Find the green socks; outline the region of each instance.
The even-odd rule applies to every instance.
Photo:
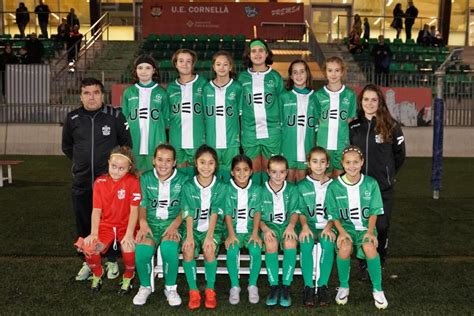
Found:
[[[322,251],[319,264],[320,274],[319,278],[317,282],[318,287],[327,286],[332,270],[334,259],[335,254],[334,247],[334,243],[329,240],[329,238],[325,239],[320,237],[320,243]]]
[[[206,288],[210,289],[214,289],[215,282],[217,269],[217,261],[216,259],[213,261],[209,262],[205,261],[204,263],[206,282]]]
[[[367,269],[369,273],[370,278],[372,282],[374,291],[382,291],[381,271],[380,256],[377,254],[375,258],[370,259],[366,259],[367,263]]]
[[[152,269],[151,264],[151,260],[155,250],[155,247],[153,246],[141,244],[136,244],[135,257],[136,269],[140,281],[140,285],[146,287],[151,287],[150,276]]]
[[[250,274],[249,279],[248,281],[250,286],[255,286],[257,285],[257,281],[260,273],[262,261],[261,254],[261,248],[259,245],[255,245],[253,242],[248,245],[248,247],[250,258]]]
[[[231,245],[227,251],[227,256],[226,260],[228,272],[231,284],[231,287],[239,287],[238,268],[238,258],[239,252],[240,250],[238,246],[232,245]]]
[[[312,253],[314,245],[314,241],[311,237],[310,241],[305,240],[305,241],[300,243],[300,263],[302,271],[305,286],[312,287],[314,286],[312,276],[313,278],[314,264],[313,255]]]
[[[337,265],[338,273],[339,277],[340,287],[345,288],[349,288],[350,265],[350,257],[346,259],[341,259],[338,254],[336,261],[337,259]]]
[[[189,288],[189,290],[198,290],[196,279],[196,262],[194,259],[188,262],[184,261],[182,262]]]
[[[283,279],[282,281],[283,285],[287,285],[287,286],[291,285],[296,264],[296,257],[297,251],[294,247],[294,249],[284,249],[283,252],[284,254],[282,266],[283,270]]]
[[[273,286],[278,285],[278,265],[279,267],[278,260],[278,253],[276,252],[274,253],[266,253],[265,256],[265,260],[268,279],[270,286]]]
[[[169,286],[177,284],[176,283],[179,265],[179,252],[178,248],[179,246],[177,242],[168,240],[162,242],[160,248],[163,261],[164,274],[165,280],[165,285]]]

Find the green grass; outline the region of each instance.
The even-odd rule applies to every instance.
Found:
[[[14,183],[0,189],[0,229],[3,241],[0,245],[0,264],[3,274],[0,296],[1,314],[97,314],[184,314],[187,308],[173,309],[169,308],[162,293],[162,280],[158,282],[157,293],[151,297],[149,304],[141,308],[134,308],[131,303],[132,296],[119,299],[115,294],[118,289],[118,280],[105,280],[103,290],[100,295],[94,296],[88,291],[89,282],[73,282],[69,279],[76,273],[80,263],[74,255],[74,222],[70,198],[70,163],[65,157],[35,156],[5,156],[1,159],[20,159],[26,162],[13,168]],[[431,161],[425,158],[408,158],[398,177],[395,204],[392,216],[390,240],[390,258],[384,271],[383,286],[390,304],[388,310],[379,313],[395,315],[418,314],[444,314],[471,315],[474,310],[472,295],[474,291],[474,253],[471,228],[474,224],[474,191],[469,181],[474,177],[474,159],[454,158],[445,159],[443,185],[440,200],[432,200],[430,187]],[[227,276],[219,275],[217,279],[219,306],[215,314],[262,314],[272,312],[295,314],[314,312],[301,305],[302,279],[296,275],[292,289],[294,306],[287,310],[268,310],[263,303],[253,307],[246,303],[245,277],[242,278],[242,303],[236,307],[227,304],[229,284]],[[378,314],[370,294],[370,284],[356,281],[356,273],[352,273],[350,302],[345,306],[331,306],[323,311],[327,314],[342,315]],[[179,275],[179,288],[185,303],[187,301],[185,276]],[[267,285],[263,275],[259,280],[262,299],[267,294]],[[335,296],[336,278],[335,273],[330,281],[331,294]],[[204,283],[200,275],[199,284]]]

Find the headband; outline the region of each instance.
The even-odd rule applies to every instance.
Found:
[[[150,56],[146,55],[142,55],[138,57],[135,62],[135,67],[143,63],[150,64],[153,68],[157,68],[156,65],[155,60]]]
[[[260,46],[264,48],[266,52],[267,50],[267,49],[265,45],[262,41],[258,40],[256,40],[251,43],[250,44],[250,48],[252,48],[256,46]]]
[[[342,153],[342,155],[343,155],[349,152],[357,152],[360,156],[362,158],[364,157],[363,152],[362,154],[361,150],[354,146],[350,146],[346,148],[345,148]]]
[[[123,154],[119,153],[112,153],[110,156],[110,157],[117,156],[124,158],[132,165],[133,164],[130,158],[127,156]]]

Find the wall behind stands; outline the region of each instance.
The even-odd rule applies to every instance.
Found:
[[[36,155],[62,155],[61,147],[62,127],[58,124],[11,124],[0,124],[0,155],[11,155],[15,154]],[[474,127],[445,127],[444,132],[444,157],[474,157]],[[433,131],[432,127],[404,127],[403,130],[406,140],[407,148],[407,155],[414,157],[431,157],[432,153],[432,141]]]

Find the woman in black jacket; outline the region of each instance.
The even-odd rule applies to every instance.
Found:
[[[403,28],[403,23],[402,19],[405,15],[402,9],[402,7],[401,3],[397,3],[393,11],[393,18],[394,18],[390,26],[397,30],[396,38],[398,39],[400,36],[401,31]]]
[[[384,215],[378,216],[377,220],[378,242],[378,250],[382,265],[385,261],[388,243],[388,232],[393,199],[395,175],[405,160],[405,146],[404,137],[400,125],[391,115],[389,111],[383,94],[379,87],[373,84],[369,84],[363,88],[358,97],[357,104],[357,119],[350,123],[350,143],[356,145],[362,149],[365,159],[362,172],[376,179],[379,185],[382,195],[384,210]]]

